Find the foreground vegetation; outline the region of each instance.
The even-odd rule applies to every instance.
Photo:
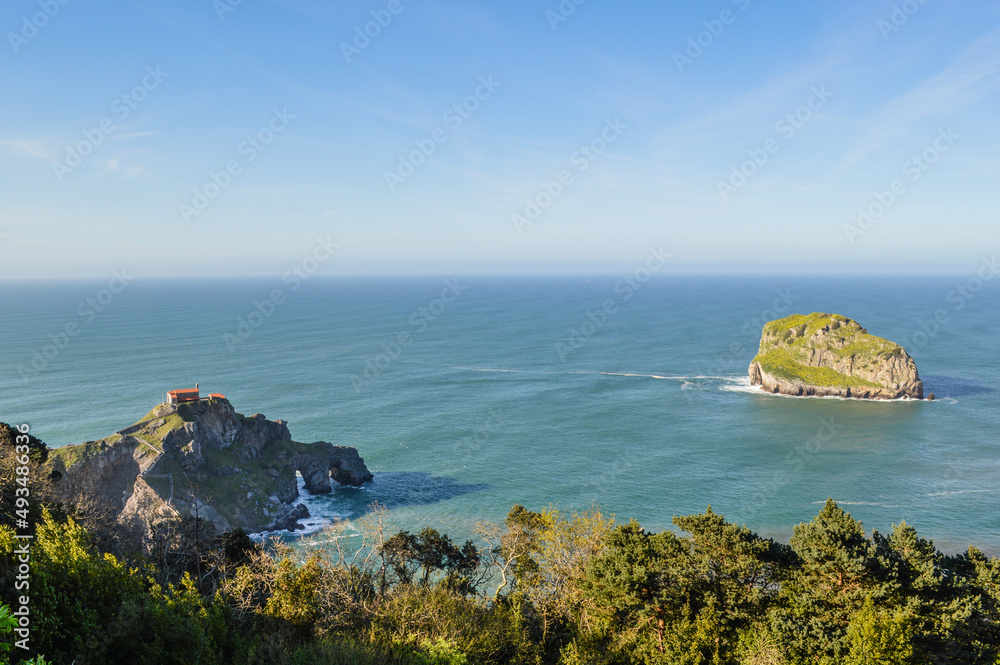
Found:
[[[649,533],[634,521],[620,523],[596,509],[569,514],[552,509],[537,512],[515,505],[502,524],[480,524],[477,542],[456,543],[434,530],[391,533],[378,506],[358,524],[335,526],[294,550],[276,543],[261,548],[240,531],[218,534],[200,519],[166,519],[148,529],[109,520],[100,503],[81,494],[61,494],[45,472],[45,445],[35,441],[32,451],[32,503],[31,646],[53,663],[204,664],[565,664],[865,664],[1000,663],[1000,562],[972,548],[960,555],[944,555],[904,523],[888,534],[865,534],[861,525],[832,501],[810,522],[796,526],[789,545],[762,538],[712,512],[673,519],[680,532]],[[14,477],[10,431],[1,428],[0,602],[14,606]],[[0,663],[31,655],[0,649]]]

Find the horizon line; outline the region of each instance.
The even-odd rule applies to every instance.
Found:
[[[500,277],[598,277],[623,275],[632,271],[603,269],[591,271],[521,271],[475,272],[455,271],[427,272],[363,272],[308,275],[303,282],[313,279],[320,280],[370,278],[380,279],[389,278]],[[651,275],[654,280],[672,277],[766,277],[770,276],[789,277],[856,277],[873,276],[906,277],[959,276],[967,273],[955,270],[927,271],[860,271],[838,272],[828,271],[702,271],[693,270],[660,273]],[[193,274],[189,275],[157,274],[136,276],[131,278],[138,281],[171,281],[281,279],[284,273],[235,273],[231,274]],[[75,275],[71,276],[13,277],[0,275],[0,283],[35,282],[70,282],[97,281],[107,279],[107,275]]]

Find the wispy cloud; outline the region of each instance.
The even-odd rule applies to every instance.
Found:
[[[79,140],[79,136],[75,137],[66,137],[61,141],[54,138],[41,139],[37,138],[23,138],[0,141],[0,151],[17,156],[24,156],[43,160],[50,163],[59,161],[67,146]],[[108,137],[110,141],[124,141],[152,136],[160,133],[155,131],[148,131],[144,132],[134,132],[119,134],[113,134]],[[105,163],[117,162],[117,158],[108,161]]]
[[[57,161],[56,151],[49,147],[43,142],[35,140],[21,140],[11,140],[0,142],[0,148],[10,153],[17,155],[28,156],[41,159],[51,162]]]
[[[128,178],[135,177],[142,173],[144,171],[144,167],[140,166],[127,166],[123,168],[120,164],[118,158],[113,158],[105,161],[105,171],[110,174],[117,175]]]
[[[930,117],[953,114],[1000,87],[1000,28],[997,28],[964,49],[941,71],[890,102],[865,122],[867,129],[845,154],[841,167],[847,169],[857,164],[895,139],[906,134],[914,123]]]

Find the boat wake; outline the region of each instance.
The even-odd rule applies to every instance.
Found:
[[[576,375],[615,376],[633,378],[648,378],[658,380],[668,380],[685,382],[704,381],[732,383],[749,382],[745,377],[735,376],[693,375],[689,376],[649,373],[604,371],[596,370],[576,370],[556,371],[503,368],[445,365],[444,368],[451,369],[487,373],[521,374],[532,375]]]
[[[836,503],[842,506],[866,506],[893,509],[898,508],[909,507],[895,504],[889,504],[877,502],[861,501],[849,501],[837,500]],[[824,500],[812,502],[815,505],[823,505],[827,502]]]
[[[442,368],[474,372],[533,375],[540,376],[550,375],[555,376],[586,375],[661,380],[680,382],[682,390],[720,391],[743,393],[790,399],[811,399],[890,404],[913,402],[932,403],[925,400],[915,400],[907,398],[892,400],[862,400],[837,396],[796,396],[765,392],[758,386],[751,385],[749,376],[743,374],[726,376],[712,375],[677,375],[635,372],[623,372],[592,370],[566,370],[562,371],[447,365],[434,365]],[[943,397],[932,402],[938,404],[956,404],[958,400],[951,397]]]

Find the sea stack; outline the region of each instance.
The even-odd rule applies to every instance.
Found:
[[[796,314],[768,323],[763,328],[759,351],[750,364],[749,373],[751,385],[759,385],[767,392],[798,396],[836,396],[850,398],[886,400],[923,398],[923,385],[913,360],[900,345],[870,334],[855,321],[837,314],[814,313],[809,315]]]

